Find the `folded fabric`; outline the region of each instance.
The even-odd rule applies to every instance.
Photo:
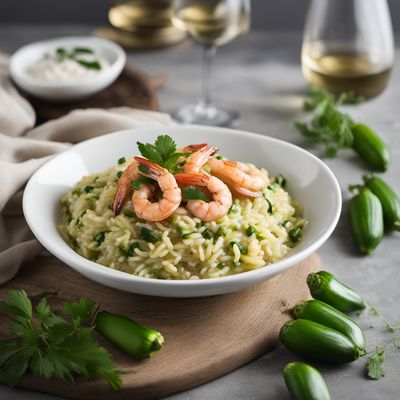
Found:
[[[41,253],[43,249],[31,233],[23,217],[21,203],[23,187],[34,172],[53,155],[68,148],[75,143],[118,130],[154,126],[162,126],[174,124],[168,114],[122,107],[105,110],[101,109],[86,109],[76,110],[58,119],[47,122],[42,125],[35,127],[35,114],[31,105],[17,91],[9,79],[6,56],[0,54],[0,284],[10,280],[17,272],[22,262]]]

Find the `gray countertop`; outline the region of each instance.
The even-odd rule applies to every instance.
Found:
[[[302,116],[301,106],[306,87],[300,68],[300,55],[301,35],[297,33],[264,33],[249,34],[220,49],[214,67],[214,77],[215,99],[217,103],[240,111],[242,116],[240,128],[276,137],[297,144],[319,155],[319,149],[311,148],[293,128],[293,121]],[[348,184],[359,182],[365,167],[351,151],[344,151],[335,159],[325,160],[340,182],[344,199],[344,208],[339,224],[331,238],[319,251],[325,268],[337,275],[350,286],[354,287],[393,321],[400,320],[400,233],[387,235],[373,256],[363,257],[356,252],[350,238],[347,220]],[[169,397],[170,400],[196,399],[289,399],[282,377],[282,369],[287,362],[300,359],[279,346],[279,348],[232,373],[189,391]],[[187,41],[175,47],[165,50],[133,53],[129,54],[129,62],[148,73],[153,74],[167,71],[169,78],[167,84],[158,94],[162,110],[168,112],[178,105],[195,100],[199,92],[200,49]],[[400,351],[387,351],[385,366],[386,376],[378,381],[366,380],[364,371],[365,358],[349,365],[337,367],[318,366],[325,377],[333,399],[400,399],[400,380],[397,375],[400,368]],[[400,72],[395,68],[389,87],[381,96],[361,105],[348,108],[348,112],[357,120],[364,122],[374,128],[391,147],[393,160],[390,169],[383,177],[400,193],[400,90]],[[54,36],[86,34],[91,31],[89,27],[28,27],[4,27],[0,28],[0,51],[11,52],[25,43]],[[358,320],[365,330],[369,350],[390,338],[379,320],[365,313]],[[57,398],[48,395],[0,386],[0,400],[48,400]],[[396,65],[400,65],[400,53],[396,54]]]

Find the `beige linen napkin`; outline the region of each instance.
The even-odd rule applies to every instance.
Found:
[[[76,110],[63,117],[48,122],[35,128],[35,113],[30,104],[20,96],[12,84],[8,76],[7,57],[0,55],[0,284],[12,279],[18,271],[19,267],[24,260],[34,257],[44,250],[31,233],[23,217],[21,203],[23,187],[34,172],[54,154],[66,149],[75,143],[114,131],[130,128],[137,128],[147,126],[165,126],[173,123],[168,114],[139,110],[123,107],[105,110],[101,109],[88,109]]]

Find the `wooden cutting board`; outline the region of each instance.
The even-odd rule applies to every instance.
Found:
[[[54,258],[42,257],[25,264],[14,279],[0,289],[0,297],[4,299],[7,288],[23,288],[32,296],[47,290],[59,290],[61,298],[65,300],[77,299],[82,296],[87,296],[102,304],[103,309],[127,315],[141,323],[159,329],[165,337],[165,346],[154,358],[143,361],[136,361],[101,341],[113,354],[113,359],[123,373],[124,390],[119,392],[111,391],[102,380],[90,381],[78,380],[74,385],[58,381],[47,381],[31,375],[25,376],[20,383],[22,387],[51,393],[74,399],[96,400],[129,399],[155,399],[199,385],[232,371],[258,357],[277,346],[279,329],[290,316],[290,310],[296,302],[310,297],[306,283],[306,274],[320,269],[320,258],[315,254],[296,267],[264,283],[237,293],[204,298],[184,299],[161,298],[130,294],[103,286],[80,275]],[[0,335],[4,334],[6,322],[3,318],[0,328]]]

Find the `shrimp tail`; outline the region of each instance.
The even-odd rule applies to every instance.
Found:
[[[116,217],[120,212],[121,212],[122,208],[128,197],[130,193],[125,190],[126,189],[120,188],[119,188],[116,193],[115,198],[113,204],[113,210]]]
[[[175,180],[176,180],[178,184],[184,185],[207,186],[208,182],[209,182],[210,176],[203,173],[180,173],[175,175],[174,174]]]
[[[230,185],[232,189],[239,194],[247,197],[251,197],[255,198],[260,197],[264,194],[263,193],[262,191],[253,191],[249,189],[242,187],[239,185],[232,185],[234,184]]]
[[[143,168],[139,168],[139,173],[144,176],[152,179],[157,180],[164,171],[164,168],[144,158],[140,157],[135,157],[135,159],[139,165]]]
[[[201,144],[194,144],[188,145],[183,148],[182,147],[182,152],[188,152],[192,153],[197,151],[207,146],[207,143],[203,143]]]

